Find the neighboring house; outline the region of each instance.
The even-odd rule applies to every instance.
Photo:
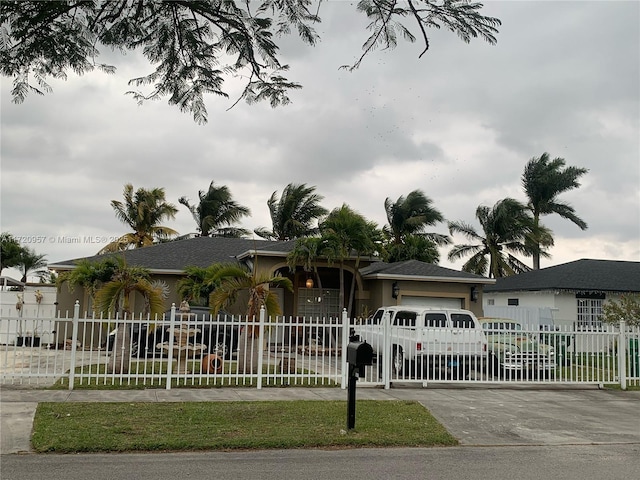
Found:
[[[556,326],[575,326],[580,329],[588,330],[600,328],[603,302],[610,300],[617,301],[622,294],[640,293],[640,262],[582,259],[568,263],[498,279],[494,285],[488,286],[484,289],[483,307],[498,306],[542,307],[551,308]]]
[[[173,303],[179,306],[176,284],[184,275],[184,267],[193,266],[206,267],[214,263],[235,261],[243,263],[253,270],[271,275],[278,274],[290,278],[294,286],[294,292],[279,291],[281,309],[286,316],[312,317],[334,317],[340,315],[339,294],[339,264],[320,258],[315,262],[315,271],[305,271],[300,265],[292,272],[287,264],[287,256],[295,245],[295,240],[286,242],[222,237],[197,237],[123,252],[85,258],[90,261],[97,261],[109,255],[124,256],[127,265],[147,267],[155,279],[165,283],[168,291],[167,308]],[[470,309],[477,315],[481,314],[483,287],[495,280],[418,261],[410,261],[388,264],[371,257],[359,259],[359,272],[355,272],[356,256],[345,261],[345,304],[347,304],[352,283],[356,283],[352,316],[360,316],[376,310],[379,306],[401,304],[444,306]],[[59,293],[60,311],[72,310],[76,298],[81,304],[81,312],[92,310],[86,292],[71,291],[63,285]],[[72,270],[79,259],[48,264],[50,268],[59,272]],[[132,308],[137,312],[143,307],[142,299],[137,299]],[[244,313],[239,309],[232,309],[231,313]]]

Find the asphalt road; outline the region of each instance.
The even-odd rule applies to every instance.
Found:
[[[361,449],[330,451],[320,450],[296,450],[222,453],[218,452],[199,453],[92,455],[6,455],[1,457],[0,475],[3,480],[109,480],[208,479],[263,480],[302,479],[306,480],[349,479],[383,480],[418,479],[440,479],[463,480],[504,479],[530,480],[553,479],[580,480],[630,480],[638,478],[640,470],[640,445],[621,445],[462,447],[415,449]]]

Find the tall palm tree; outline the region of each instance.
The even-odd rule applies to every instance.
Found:
[[[103,285],[96,293],[96,306],[103,314],[116,313],[123,319],[131,315],[131,296],[135,293],[141,294],[145,301],[145,305],[149,307],[149,315],[160,315],[164,310],[164,303],[161,290],[151,283],[149,270],[143,267],[127,266],[125,260],[122,258],[118,260],[118,265],[110,280]],[[127,373],[129,368],[129,361],[122,355],[128,355],[131,349],[131,341],[129,330],[123,322],[117,322],[116,340],[108,367],[109,373]],[[143,340],[139,339],[140,345]]]
[[[198,191],[199,201],[197,205],[192,205],[186,197],[179,198],[178,202],[188,208],[197,224],[197,229],[201,236],[243,237],[249,234],[249,230],[233,226],[233,224],[238,223],[242,217],[250,215],[250,209],[239,204],[232,199],[232,196],[227,186],[215,186],[212,180],[207,191]]]
[[[257,274],[237,264],[227,264],[220,267],[213,280],[220,283],[211,295],[210,300],[214,315],[222,308],[236,302],[239,292],[248,292],[247,315],[249,321],[256,321],[260,313],[261,307],[264,306],[268,316],[281,314],[277,296],[269,287],[284,288],[292,292],[293,286],[289,279],[278,275],[274,276],[269,276],[265,274]],[[258,357],[261,350],[261,343],[258,339],[260,330],[249,324],[248,328],[243,329],[238,340],[239,349],[238,356],[238,373],[257,373]]]
[[[422,235],[417,235],[409,234],[404,236],[403,243],[398,244],[388,243],[385,247],[385,260],[391,263],[409,260],[417,260],[428,263],[438,264],[440,259],[440,254],[436,242]]]
[[[320,225],[320,229],[323,241],[322,253],[331,261],[338,261],[340,271],[340,284],[339,303],[341,308],[345,308],[344,281],[344,263],[354,252],[356,256],[354,276],[352,281],[347,309],[348,314],[351,315],[355,290],[355,284],[359,266],[360,256],[365,255],[373,255],[377,249],[377,243],[381,238],[381,233],[374,222],[368,221],[365,217],[351,209],[348,205],[344,204],[341,207],[334,209]]]
[[[565,168],[565,159],[557,157],[551,160],[549,154],[545,152],[538,158],[534,157],[526,164],[522,179],[522,184],[528,199],[527,207],[533,216],[534,227],[530,241],[533,255],[533,269],[540,269],[540,258],[543,253],[542,237],[545,233],[545,229],[541,228],[540,217],[544,215],[557,214],[575,224],[583,230],[588,228],[587,223],[576,214],[574,208],[565,202],[559,201],[557,197],[562,193],[580,187],[578,179],[589,170],[571,166]]]
[[[437,247],[451,243],[450,238],[446,235],[425,232],[426,227],[444,221],[444,217],[432,204],[432,200],[419,190],[414,190],[405,197],[401,195],[394,203],[390,198],[386,199],[384,205],[388,223],[383,229],[387,239],[388,260],[392,262],[411,259],[417,259],[437,263],[439,256],[437,252]],[[416,237],[422,237],[421,241]]]
[[[38,277],[41,281],[49,278],[49,272],[47,268],[46,254],[38,254],[33,250],[28,247],[22,247],[18,255],[16,264],[14,266],[22,273],[21,282],[27,282],[27,277],[30,275]]]
[[[507,198],[498,202],[491,208],[480,205],[476,211],[476,216],[482,228],[484,236],[476,231],[474,227],[464,222],[449,222],[449,230],[451,234],[460,233],[476,243],[454,245],[448,256],[449,260],[454,261],[469,255],[472,257],[461,268],[466,271],[495,278],[517,274],[531,269],[515,257],[514,254],[530,255],[530,251],[525,242],[533,227],[533,221],[525,206],[516,200]],[[545,238],[549,239],[548,232]]]
[[[150,190],[140,188],[134,193],[132,184],[126,184],[123,191],[124,202],[112,200],[111,205],[118,219],[130,227],[133,231],[122,236],[117,240],[104,247],[99,253],[104,253],[148,246],[177,234],[175,230],[159,224],[166,219],[173,219],[178,210],[174,205],[166,202],[164,188],[154,188]]]
[[[326,214],[327,210],[319,205],[324,197],[315,193],[315,186],[309,187],[305,184],[288,184],[282,192],[282,196],[278,200],[277,191],[273,193],[267,202],[272,222],[272,231],[262,227],[253,230],[257,235],[263,238],[271,240],[287,240],[314,235],[319,231],[314,225],[317,220]]]

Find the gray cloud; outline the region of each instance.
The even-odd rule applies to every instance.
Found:
[[[544,218],[556,235],[553,263],[575,260],[575,241],[589,246],[588,257],[638,260],[640,164],[639,31],[637,2],[487,2],[486,13],[504,20],[496,47],[477,40],[467,46],[447,30],[430,32],[431,49],[419,60],[421,45],[401,44],[393,51],[374,51],[356,72],[348,72],[337,68],[356,59],[367,36],[365,19],[356,15],[350,2],[326,2],[322,7],[323,22],[316,28],[323,37],[317,47],[308,47],[292,35],[281,42],[284,61],[292,66],[288,76],[305,87],[291,93],[291,105],[281,108],[240,103],[228,111],[240,92],[238,80],[230,79],[231,98],[208,98],[209,124],[201,127],[162,100],[139,107],[126,93],[128,79],[151,71],[136,52],[123,58],[105,48],[102,59],[119,67],[116,76],[93,73],[79,78],[70,73],[68,82],[52,82],[54,94],[29,97],[22,106],[10,103],[10,81],[2,81],[2,163],[1,196],[2,230],[19,235],[116,235],[126,230],[114,217],[109,201],[121,198],[123,185],[129,181],[136,187],[164,187],[170,202],[184,195],[192,199],[212,181],[229,186],[236,200],[252,208],[252,217],[244,222],[247,228],[269,225],[266,198],[290,182],[314,184],[330,209],[345,202],[381,225],[385,222],[383,204],[385,197],[396,198],[418,188],[424,190],[447,219],[474,222],[475,208],[509,196],[525,200],[519,181],[526,161],[545,152],[565,158],[568,164],[589,168],[581,188],[563,196],[590,225],[586,233],[560,218]],[[100,247],[92,244],[69,245],[55,241],[39,248],[53,261],[93,254]],[[196,227],[185,208],[181,206],[172,227],[184,233]],[[447,233],[443,223],[433,230]]]

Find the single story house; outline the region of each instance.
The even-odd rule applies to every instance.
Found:
[[[602,305],[607,301],[616,301],[624,294],[640,294],[640,262],[582,259],[567,263],[498,279],[495,284],[486,286],[484,290],[483,308],[512,306],[550,308],[553,314],[553,319],[556,326],[575,326],[579,329],[589,330],[601,327]]]
[[[177,292],[177,282],[185,276],[185,268],[189,266],[206,267],[214,263],[239,262],[254,271],[272,276],[279,274],[292,280],[294,292],[278,291],[281,308],[285,316],[312,317],[338,317],[343,307],[339,302],[339,264],[320,257],[315,263],[313,271],[305,271],[301,265],[290,270],[286,258],[295,246],[295,241],[273,241],[239,238],[211,237],[195,237],[117,253],[84,258],[89,261],[99,261],[110,255],[123,256],[127,265],[147,267],[155,280],[165,283],[167,309],[174,303],[179,306],[181,299]],[[374,257],[358,258],[355,255],[344,262],[345,279],[344,286],[345,308],[353,286],[354,300],[350,316],[355,317],[366,315],[383,305],[412,304],[453,307],[469,309],[479,316],[482,312],[482,297],[484,286],[493,284],[495,280],[480,276],[414,260],[389,264]],[[92,310],[87,292],[73,291],[62,285],[58,295],[59,308],[62,312],[71,311],[76,300],[80,301],[82,313]],[[80,258],[49,264],[49,268],[58,272],[74,269]],[[143,309],[142,298],[134,301],[133,308],[137,313]],[[245,313],[239,307],[230,309],[231,313]]]

